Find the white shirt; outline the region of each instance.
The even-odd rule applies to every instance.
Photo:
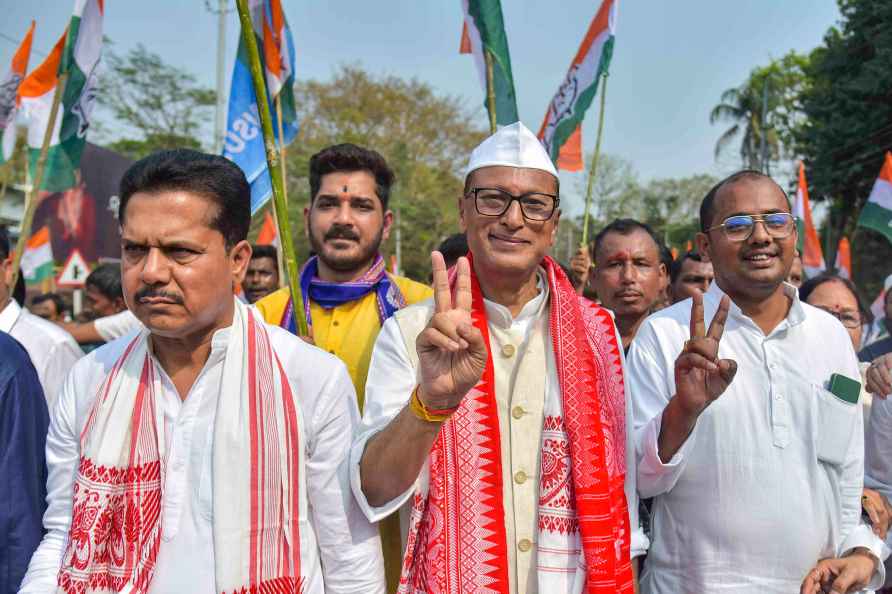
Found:
[[[94,327],[104,341],[110,342],[128,334],[137,329],[141,329],[142,324],[130,310],[126,309],[115,314],[99,318],[93,321]]]
[[[547,284],[540,275],[539,283],[540,293],[523,307],[517,317],[513,317],[508,309],[495,302],[484,300],[490,332],[490,350],[493,354],[497,406],[502,444],[503,500],[505,514],[510,593],[537,594],[535,545],[527,552],[518,545],[524,540],[536,542],[540,468],[540,448],[546,390],[559,391],[559,383],[550,334],[547,330],[549,313]],[[379,507],[369,505],[361,487],[360,461],[368,441],[387,426],[406,405],[417,383],[416,372],[417,355],[410,353],[400,324],[404,324],[420,331],[432,315],[434,301],[428,300],[402,310],[385,322],[375,344],[366,385],[366,398],[362,422],[354,441],[350,467],[353,492],[369,520],[376,522],[396,511],[401,510],[404,535],[407,528],[406,521],[415,485],[393,500]],[[635,472],[633,468],[626,474],[631,526],[638,527],[638,503],[635,491]],[[631,428],[631,410],[627,393],[626,404],[627,462],[634,464]],[[647,547],[646,537],[640,529],[633,531],[632,556],[643,554]],[[541,347],[533,337],[536,325],[541,322],[546,331],[541,333]],[[531,367],[537,348],[542,351],[541,367]],[[519,484],[513,478],[521,470],[528,479]],[[426,464],[421,474],[428,472]]]
[[[353,501],[344,459],[348,456],[352,432],[359,419],[354,389],[344,366],[338,359],[275,327],[267,326],[273,348],[282,364],[302,415],[306,450],[306,474],[309,518],[300,518],[301,570],[307,580],[305,590],[308,594],[335,593],[384,593],[385,587],[379,536]],[[213,431],[217,397],[230,330],[226,327],[213,336],[211,353],[185,400],[181,400],[168,375],[161,370],[161,400],[164,413],[164,428],[169,449],[162,503],[162,541],[150,590],[152,594],[184,593],[195,594],[216,594],[214,571],[212,467]],[[95,350],[74,368],[53,411],[47,440],[48,508],[43,520],[47,533],[31,561],[21,593],[53,593],[71,521],[72,492],[79,456],[79,437],[99,386],[130,340],[124,338]]]
[[[58,394],[68,373],[76,361],[85,355],[72,336],[55,324],[32,314],[19,306],[15,300],[11,299],[0,313],[0,330],[9,334],[25,347],[36,370],[50,410],[52,409]]]
[[[793,286],[785,285],[785,292],[792,302],[788,315],[768,336],[732,302],[718,357],[735,359],[739,368],[729,388],[701,414],[690,436],[669,463],[662,463],[657,452],[662,411],[674,393],[674,363],[690,333],[690,298],[648,317],[636,335],[628,359],[628,376],[634,400],[640,495],[654,498],[652,543],[641,584],[643,593],[798,593],[802,580],[819,559],[840,556],[861,545],[883,558],[882,544],[860,520],[863,473],[862,406],[845,402],[826,390],[833,372],[859,381],[859,367],[849,336],[838,320],[821,310],[800,302]],[[714,282],[704,297],[705,322],[710,322],[724,293]],[[882,585],[884,572],[880,563],[870,588]]]
[[[892,397],[881,398],[874,396],[869,418],[866,424],[865,451],[865,486],[876,490],[892,503]],[[892,531],[887,534],[886,543],[887,547],[892,547]],[[886,563],[887,570],[892,564],[892,559],[888,559]],[[892,578],[891,574],[887,571],[887,583]]]

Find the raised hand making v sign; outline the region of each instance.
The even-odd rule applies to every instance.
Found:
[[[363,489],[372,505],[380,505],[395,498],[413,484],[425,462],[442,424],[458,408],[466,394],[480,381],[489,356],[481,331],[473,325],[471,314],[472,301],[470,264],[467,258],[461,257],[456,264],[455,290],[453,294],[442,254],[435,251],[431,255],[435,305],[433,315],[415,340],[418,357],[418,384],[410,401],[393,420],[389,428],[399,439],[374,438],[367,444],[361,473]]]
[[[658,444],[660,460],[669,461],[687,438],[701,413],[726,390],[732,381],[737,370],[736,361],[729,359],[718,359],[719,346],[727,318],[730,304],[728,296],[723,297],[707,331],[705,327],[703,297],[698,292],[692,298],[690,325],[690,337],[676,361],[674,370],[676,393],[664,410]]]
[[[419,359],[420,381],[417,397],[427,409],[453,410],[459,406],[464,395],[479,382],[486,366],[487,350],[482,334],[473,324],[471,316],[472,293],[471,289],[470,266],[466,257],[459,258],[456,265],[455,293],[453,297],[443,256],[440,252],[434,251],[431,256],[433,276],[435,311],[427,326],[417,337],[416,346]]]

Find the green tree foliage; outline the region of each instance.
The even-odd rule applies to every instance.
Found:
[[[135,159],[164,148],[183,147],[202,148],[201,138],[205,135],[204,124],[211,120],[216,95],[214,91],[200,86],[193,74],[164,63],[160,56],[147,50],[140,44],[123,56],[108,50],[104,56],[105,70],[100,78],[97,100],[102,108],[107,109],[114,123],[103,122],[99,129],[106,133],[110,127],[123,133],[115,134],[113,141],[106,143],[108,147]]]
[[[719,102],[710,113],[710,123],[730,122],[731,126],[723,132],[716,143],[715,154],[717,158],[739,140],[738,150],[743,168],[762,170],[762,140],[764,136],[768,161],[765,167],[770,171],[772,163],[786,156],[786,150],[793,145],[792,130],[800,120],[799,99],[805,79],[804,69],[808,61],[804,56],[791,52],[780,59],[774,60],[767,66],[755,68],[741,86],[724,91]]]
[[[396,173],[397,181],[392,191],[389,208],[400,213],[402,236],[402,272],[414,279],[428,279],[430,264],[429,254],[442,239],[458,230],[457,201],[462,194],[463,170],[471,150],[484,138],[486,132],[475,125],[472,113],[455,97],[437,95],[427,83],[390,76],[376,77],[356,66],[346,66],[339,69],[329,82],[310,81],[299,83],[295,88],[300,130],[297,140],[287,150],[289,209],[290,221],[300,260],[308,254],[303,212],[309,201],[308,167],[310,155],[334,143],[350,142],[376,150],[382,154]],[[395,253],[395,229],[381,250],[388,256]]]
[[[854,230],[859,213],[881,168],[885,151],[892,149],[892,26],[892,3],[867,0],[839,0],[842,21],[839,27],[831,28],[825,36],[823,45],[812,52],[805,70],[807,81],[800,98],[803,121],[793,128],[797,151],[806,163],[812,201],[830,201],[825,260],[833,262],[837,241],[843,233],[853,240],[853,266],[857,283],[871,295],[878,291],[885,276],[890,272],[888,263],[892,257],[892,247],[869,230]]]
[[[656,179],[644,184],[640,183],[632,163],[611,155],[602,155],[593,195],[593,206],[589,232],[590,239],[604,226],[616,218],[632,218],[648,224],[654,228],[668,246],[684,249],[688,240],[692,240],[699,229],[699,208],[703,197],[718,180],[710,175],[702,174],[681,178]],[[581,230],[581,216],[575,222]]]

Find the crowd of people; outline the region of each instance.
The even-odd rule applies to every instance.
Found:
[[[389,273],[380,250],[394,223],[387,204],[395,175],[379,152],[349,143],[327,147],[309,159],[310,199],[304,218],[312,255],[300,269],[298,297],[285,288],[276,247],[249,245],[250,187],[240,168],[221,157],[184,149],[159,152],[134,163],[120,183],[121,262],[99,265],[85,281],[86,308],[75,317],[59,294],[35,295],[27,306],[12,297],[9,239],[0,231],[0,477],[0,594],[66,592],[541,593],[800,593],[880,591],[886,583],[887,536],[892,508],[892,291],[886,292],[886,332],[867,341],[873,318],[851,280],[827,272],[804,280],[789,199],[770,177],[747,169],[723,179],[703,197],[695,249],[673,257],[654,229],[639,220],[619,219],[608,224],[564,266],[550,257],[561,215],[558,173],[535,135],[519,123],[501,128],[470,153],[462,195],[455,197],[461,229],[431,254],[431,277],[420,282]]]

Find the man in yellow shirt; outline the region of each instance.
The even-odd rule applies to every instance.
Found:
[[[366,377],[374,344],[383,322],[399,309],[431,297],[433,292],[428,286],[387,273],[379,248],[382,241],[388,238],[393,222],[393,213],[388,210],[388,199],[395,176],[383,157],[375,151],[351,144],[339,144],[324,149],[310,158],[310,204],[304,211],[307,237],[315,255],[308,260],[301,271],[300,282],[304,303],[295,308],[288,289],[281,289],[258,301],[256,305],[268,323],[277,324],[296,334],[295,315],[305,315],[313,343],[344,360],[355,386],[361,411],[364,403]],[[398,516],[393,515],[380,523],[389,591],[394,592],[398,583],[402,553]]]

